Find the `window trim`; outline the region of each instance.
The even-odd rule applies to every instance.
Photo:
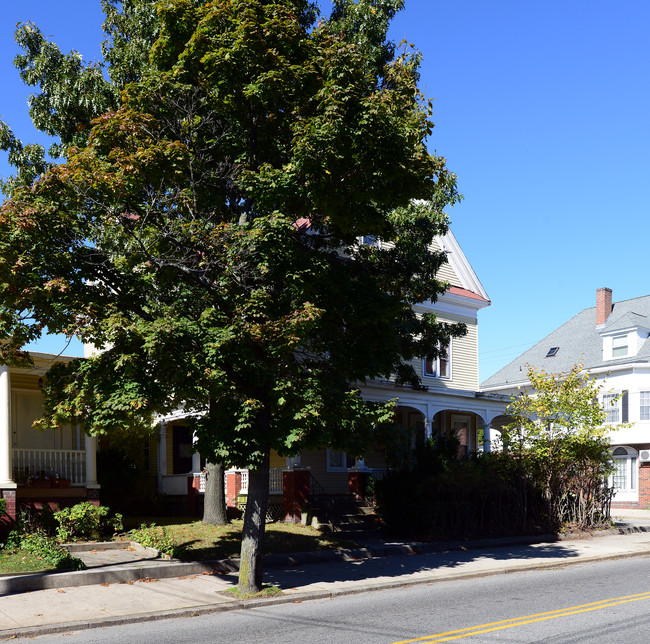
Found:
[[[612,424],[621,422],[621,397],[619,393],[615,393],[609,392],[602,395],[601,405],[606,415],[605,417],[604,424]],[[606,401],[608,400],[616,401],[610,404],[608,409],[606,406]],[[615,416],[610,418],[610,415]]]
[[[446,375],[440,375],[441,370],[440,365],[441,357],[432,358],[424,357],[422,361],[422,372],[424,377],[433,378],[443,380],[452,380],[452,343],[451,338],[446,348],[446,358],[443,358],[447,364]],[[428,369],[428,362],[432,364],[432,369]]]
[[[611,353],[612,359],[616,359],[626,357],[629,355],[629,338],[627,334],[622,334],[618,335],[612,336],[611,345]],[[619,343],[617,347],[617,341],[622,341],[622,344]],[[618,355],[616,352],[617,350],[621,351]]]
[[[619,469],[608,477],[608,483],[614,490],[614,494],[618,501],[631,501],[638,500],[639,486],[638,455],[638,451],[634,448],[618,445],[620,446],[613,446],[610,450],[612,460],[616,467],[617,463],[623,463],[624,470],[623,475],[625,479],[625,487],[617,488],[614,485],[614,478]],[[625,453],[614,454],[620,452],[623,449]]]
[[[639,421],[650,421],[650,391],[639,391]],[[643,405],[643,395],[647,393],[647,404]],[[646,413],[646,417],[644,418],[643,410],[645,409]]]
[[[348,472],[351,467],[353,467],[356,462],[355,458],[348,455],[346,451],[342,450],[333,450],[328,447],[326,451],[327,463],[326,462],[327,472]],[[331,454],[341,454],[342,456],[343,465],[331,465]]]

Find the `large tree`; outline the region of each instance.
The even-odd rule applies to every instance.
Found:
[[[106,0],[112,27],[105,55],[115,77],[111,91],[88,89],[90,99],[105,95],[109,109],[90,122],[88,138],[61,136],[64,163],[38,166],[28,155],[14,155],[22,170],[0,212],[0,333],[10,340],[1,350],[8,361],[23,342],[38,336],[45,325],[105,349],[93,358],[53,368],[48,378],[45,427],[74,419],[94,434],[149,425],[153,416],[183,407],[199,439],[199,449],[213,460],[251,469],[243,532],[239,588],[245,592],[261,587],[261,552],[268,499],[269,453],[294,454],[302,449],[330,446],[361,454],[378,423],[391,419],[392,406],[364,404],[357,387],[368,379],[396,375],[399,382],[419,386],[410,359],[435,354],[463,326],[444,326],[432,315],[416,315],[413,304],[434,299],[447,287],[435,277],[445,255],[431,250],[431,238],[447,229],[443,208],[457,199],[455,177],[446,170],[444,159],[428,154],[425,142],[432,130],[431,107],[417,89],[419,56],[412,51],[397,51],[386,39],[388,24],[403,0],[336,0],[330,18],[319,21],[316,7],[305,0],[171,0],[157,4],[134,0],[120,4]],[[131,59],[142,65],[140,74],[126,73]],[[127,10],[142,17],[129,24]],[[141,51],[151,42],[147,60]]]

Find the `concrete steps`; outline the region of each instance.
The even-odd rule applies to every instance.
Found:
[[[338,538],[361,541],[381,538],[377,519],[373,509],[351,495],[345,495],[338,497],[334,496],[313,499],[313,510],[315,521],[311,524],[317,524],[320,530],[332,533]]]

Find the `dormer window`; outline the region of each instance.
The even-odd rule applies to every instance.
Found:
[[[612,359],[628,356],[628,335],[620,335],[612,337]]]

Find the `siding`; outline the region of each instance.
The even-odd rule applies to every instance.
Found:
[[[451,345],[451,379],[441,379],[423,376],[423,361],[420,357],[411,362],[417,374],[422,377],[422,383],[432,390],[461,389],[472,390],[478,389],[478,328],[476,319],[450,314],[437,314],[438,320],[442,322],[464,322],[467,327],[467,334],[460,338],[452,338]]]
[[[440,268],[437,273],[436,278],[441,281],[445,281],[458,287],[461,283],[449,263],[445,262]],[[440,252],[440,246],[434,238],[434,241],[430,244],[429,248],[436,252]]]
[[[323,489],[329,494],[347,494],[349,490],[347,472],[327,472],[327,462],[326,449],[316,451],[303,451],[301,454],[301,466],[310,468],[313,476]]]

